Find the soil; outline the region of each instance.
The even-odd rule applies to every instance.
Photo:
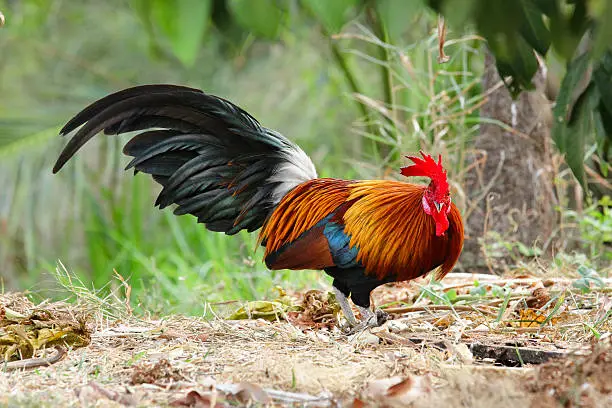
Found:
[[[361,407],[366,406],[431,406],[500,407],[612,406],[612,358],[609,287],[586,294],[574,293],[569,280],[543,280],[533,277],[487,278],[490,288],[503,285],[512,291],[508,302],[485,293],[475,297],[469,294],[475,276],[459,275],[447,278],[437,293],[452,291],[463,299],[446,305],[423,298],[423,284],[391,285],[375,292],[375,303],[390,311],[391,319],[382,326],[349,337],[336,325],[334,300],[327,292],[281,293],[279,298],[253,305],[225,303],[214,318],[167,316],[158,318],[130,316],[128,309],[94,309],[85,302],[33,304],[25,294],[0,294],[0,362],[0,406],[181,406],[204,407],[257,406]],[[240,310],[249,312],[250,319],[228,320]],[[270,319],[270,306],[288,310]],[[41,334],[62,330],[62,340]],[[38,345],[25,346],[23,339],[41,339]],[[257,318],[258,306],[265,307],[266,319]],[[31,356],[22,355],[21,350],[31,350]],[[37,367],[25,364],[35,358]],[[44,314],[46,324],[39,324]]]

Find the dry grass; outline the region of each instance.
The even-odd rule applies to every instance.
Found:
[[[305,305],[306,311],[288,316],[289,321],[203,319],[192,317],[168,316],[161,319],[131,317],[127,308],[113,314],[89,310],[87,327],[91,332],[91,342],[83,347],[69,347],[66,358],[50,366],[27,370],[11,369],[0,375],[0,406],[166,406],[172,404],[182,406],[287,406],[360,406],[365,402],[379,406],[432,406],[436,404],[471,407],[562,406],[612,406],[612,381],[603,374],[612,370],[609,279],[606,286],[582,295],[571,288],[571,280],[559,279],[476,277],[488,285],[504,286],[509,290],[502,300],[484,293],[478,296],[468,294],[475,276],[458,274],[445,279],[443,287],[432,288],[424,281],[409,285],[393,285],[376,291],[375,301],[393,312],[393,319],[383,326],[353,337],[347,337],[325,316],[314,314],[311,306],[326,307],[320,300]],[[0,305],[26,317],[39,308],[22,296],[2,295]],[[45,309],[58,311],[65,320],[79,319],[85,306],[81,300],[75,304],[45,304]],[[451,303],[432,304],[436,296],[423,297],[427,290],[439,296],[452,289],[465,299]],[[237,309],[236,305],[226,304],[215,309],[220,315]],[[501,356],[504,349],[517,350],[514,359]],[[539,361],[565,355],[540,365],[521,360]],[[534,321],[521,321],[520,316],[532,316]],[[20,322],[26,326],[31,323],[26,319]],[[309,318],[314,328],[308,328]]]

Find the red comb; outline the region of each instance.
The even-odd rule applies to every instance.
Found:
[[[430,155],[426,154],[422,151],[419,152],[423,158],[421,158],[414,156],[405,156],[415,164],[401,168],[401,174],[408,177],[415,176],[420,176],[429,177],[436,184],[438,188],[448,189],[448,186],[446,172],[443,167],[441,155],[439,155],[437,163]]]

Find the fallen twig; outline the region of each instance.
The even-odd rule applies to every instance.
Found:
[[[493,344],[484,344],[480,342],[466,342],[465,344],[469,349],[473,356],[482,360],[489,359],[495,360],[496,363],[509,367],[515,367],[522,366],[526,364],[540,364],[554,358],[558,358],[567,357],[570,353],[566,352],[537,349],[533,348]],[[452,348],[452,344],[445,338],[437,338],[405,337],[382,331],[373,331],[371,332],[383,340],[398,344],[414,346],[417,345],[428,345],[443,350],[448,350]]]
[[[22,369],[28,369],[45,366],[49,366],[58,362],[66,355],[67,351],[65,347],[57,345],[59,346],[55,346],[56,353],[55,354],[45,358],[32,358],[21,360],[3,363],[2,368],[4,371],[8,371]]]
[[[4,307],[5,318],[8,320],[13,321],[18,321],[24,319],[26,319],[26,316],[7,307]],[[1,17],[0,20],[1,22]]]
[[[432,311],[446,311],[444,310],[453,311],[451,310],[460,311],[474,311],[483,313],[491,315],[495,315],[493,312],[485,310],[480,309],[472,306],[460,305],[449,306],[447,305],[430,305],[426,306],[412,306],[408,307],[386,308],[384,309],[386,313],[393,314],[400,314],[413,312]]]
[[[442,290],[465,287],[469,287],[473,285],[473,281],[478,281],[485,285],[488,284],[495,284],[499,286],[503,286],[507,284],[525,285],[534,284],[541,282],[545,286],[551,286],[555,284],[560,284],[571,285],[575,279],[567,278],[536,278],[505,278],[495,275],[463,273],[452,273],[446,279],[447,281],[469,279],[472,281],[455,284],[443,285]],[[612,285],[612,278],[600,278],[606,286]]]
[[[468,311],[474,311],[474,308],[468,306],[460,305],[453,306],[443,305],[428,305],[426,306],[412,306],[408,307],[388,308],[384,308],[385,312],[392,314],[397,314],[413,312],[445,310]]]
[[[314,396],[309,394],[290,392],[266,388],[261,389],[273,400],[277,402],[292,403],[318,403],[318,406],[327,406],[331,405],[331,397],[326,395]],[[237,394],[241,384],[232,384],[222,383],[214,385],[216,389],[226,394]]]
[[[417,345],[409,339],[400,335],[390,332],[387,330],[382,330],[378,331],[372,331],[373,334],[383,341],[387,341],[392,344],[397,344],[405,346],[413,347]]]

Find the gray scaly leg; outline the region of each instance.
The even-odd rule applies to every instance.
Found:
[[[339,304],[344,315],[347,321],[351,327],[358,325],[358,321],[355,317],[348,300],[346,296],[339,290],[334,286],[333,289],[336,299]]]

